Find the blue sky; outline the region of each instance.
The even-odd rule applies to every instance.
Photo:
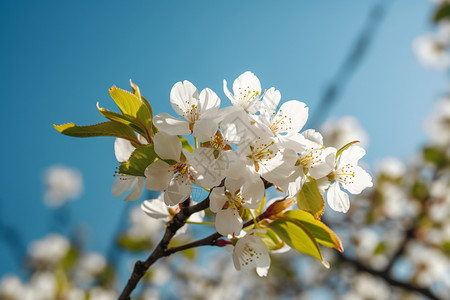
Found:
[[[41,177],[45,168],[53,164],[62,164],[79,168],[84,175],[85,189],[82,198],[70,204],[73,219],[90,228],[86,243],[91,250],[102,251],[107,248],[121,210],[127,204],[112,196],[110,191],[116,165],[112,138],[80,139],[62,136],[51,125],[72,122],[81,125],[97,123],[103,120],[95,107],[97,100],[104,107],[115,109],[107,91],[113,84],[128,89],[128,80],[132,78],[152,105],[155,113],[166,112],[174,114],[169,104],[169,92],[175,82],[187,79],[201,89],[208,87],[216,91],[224,103],[229,103],[222,91],[222,79],[230,83],[244,71],[251,70],[260,78],[263,88],[275,87],[282,92],[282,101],[295,99],[305,102],[313,113],[324,90],[348,53],[370,10],[378,1],[343,0],[339,1],[149,1],[8,1],[0,1],[0,79],[4,111],[0,124],[3,141],[0,154],[3,159],[0,218],[18,230],[26,242],[43,237],[48,231],[51,214],[42,202],[43,189]],[[430,29],[429,17],[433,8],[432,3],[425,0],[396,0],[391,6],[366,57],[344,90],[341,98],[329,116],[354,115],[371,136],[366,160],[369,164],[389,154],[405,160],[414,155],[426,139],[422,127],[422,121],[446,86],[445,74],[422,69],[418,64],[411,50],[411,43],[414,38]],[[0,239],[0,275],[16,271],[18,267],[4,241]]]

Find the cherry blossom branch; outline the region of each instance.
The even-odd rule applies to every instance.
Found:
[[[202,239],[183,245],[175,247],[172,247],[165,250],[164,256],[168,256],[174,253],[192,248],[193,248],[201,246],[210,246],[217,245],[216,243],[223,235],[217,232],[214,233]],[[243,228],[245,228],[254,224],[256,219],[256,223],[262,220],[267,217],[268,217],[267,210],[263,213],[254,219],[252,219],[246,222],[243,226]]]
[[[177,252],[200,246],[211,245],[215,245],[217,241],[222,235],[217,232],[205,238],[183,245],[176,247],[168,248],[169,242],[180,228],[185,225],[190,216],[195,213],[209,208],[210,204],[209,194],[204,200],[199,203],[194,205],[190,206],[191,199],[189,198],[182,203],[181,209],[168,223],[163,237],[157,246],[147,259],[145,262],[139,261],[136,262],[132,273],[128,281],[119,298],[119,300],[127,300],[131,299],[131,294],[136,287],[141,278],[145,275],[146,271],[159,259]],[[254,219],[250,220],[243,225],[243,228],[247,227],[269,216],[272,211],[269,207],[266,211]],[[264,180],[265,189],[273,185],[272,184]],[[223,186],[225,181],[223,180],[218,187]]]
[[[164,254],[168,246],[170,241],[178,230],[184,225],[189,217],[193,214],[209,207],[209,196],[197,205],[190,206],[191,199],[189,198],[182,203],[181,209],[168,223],[163,237],[157,246],[145,262],[141,261],[137,261],[135,265],[132,273],[126,285],[119,298],[119,300],[127,300],[131,299],[131,294],[136,287],[138,283],[152,264],[165,255]]]

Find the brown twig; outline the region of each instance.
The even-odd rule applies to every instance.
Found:
[[[136,287],[138,283],[152,264],[156,262],[160,258],[168,255],[164,255],[170,241],[178,230],[184,225],[189,217],[193,214],[209,207],[209,196],[197,205],[190,206],[191,199],[189,198],[182,203],[182,208],[172,219],[167,225],[164,235],[160,242],[145,262],[141,261],[137,261],[134,267],[133,272],[119,298],[119,300],[127,300],[131,299],[131,294]]]
[[[399,287],[412,292],[416,292],[421,294],[431,299],[435,300],[439,300],[440,298],[433,294],[430,289],[426,288],[421,288],[406,282],[400,281],[391,277],[390,275],[383,270],[379,271],[373,269],[365,265],[359,261],[348,257],[339,252],[337,254],[342,261],[349,263],[354,266],[357,270],[365,272],[382,279],[388,283],[393,286]]]

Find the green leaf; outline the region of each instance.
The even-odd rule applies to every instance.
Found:
[[[139,87],[130,80],[130,84],[133,90],[133,94],[141,100],[147,108],[149,112],[151,121],[153,118],[153,111],[151,106],[147,99],[141,95]]]
[[[154,150],[154,145],[144,145],[136,149],[131,155],[128,161],[124,162],[119,168],[119,173],[131,175],[136,176],[145,176],[144,173],[145,169],[152,163],[158,159],[158,157]]]
[[[133,252],[139,252],[146,251],[152,249],[152,244],[149,239],[137,239],[129,236],[125,234],[121,235],[117,238],[117,244],[125,249],[130,251]]]
[[[296,222],[288,218],[281,218],[276,220],[269,224],[269,227],[285,242],[292,248],[300,252],[314,257],[323,262],[321,252],[312,232],[304,225],[300,222]]]
[[[138,122],[142,124],[144,130],[146,130],[151,127],[152,123],[151,114],[147,107],[142,100],[135,95],[127,91],[118,88],[114,86],[109,89],[110,94],[122,113],[123,114],[137,119]]]
[[[72,247],[67,251],[61,262],[63,269],[67,272],[73,269],[79,257],[79,252],[76,248]]]
[[[443,3],[438,7],[433,16],[433,22],[436,23],[440,22],[441,20],[450,18],[450,4],[446,3]]]
[[[360,142],[358,141],[354,141],[352,142],[351,142],[345,145],[338,150],[336,154],[336,158],[340,156],[342,153],[344,151],[352,145]]]
[[[426,161],[431,163],[437,166],[438,167],[444,167],[447,163],[447,159],[446,155],[445,150],[438,147],[427,147],[423,149],[423,156]]]
[[[289,210],[284,215],[289,218],[293,222],[300,223],[307,227],[313,235],[317,242],[327,247],[334,248],[342,252],[343,251],[342,244],[340,240],[337,236],[330,228],[320,221],[314,218],[310,213],[300,210]]]
[[[267,229],[266,228],[266,233],[261,235],[259,235],[262,239],[265,244],[270,251],[275,250],[277,250],[283,247],[284,246],[284,242],[280,238],[273,230]]]
[[[109,120],[121,123],[130,127],[135,131],[144,137],[148,136],[147,135],[146,133],[143,129],[140,123],[135,119],[127,115],[123,115],[115,112],[113,112],[101,107],[100,108],[98,103],[97,102],[97,107],[100,113]]]
[[[184,137],[182,136],[178,136],[180,140],[182,143],[182,148],[183,148],[192,153],[194,150],[194,149],[190,144],[188,140]]]
[[[68,123],[60,125],[53,125],[55,129],[64,134],[69,136],[78,137],[90,137],[109,136],[123,138],[128,140],[134,143],[140,144],[135,134],[132,129],[125,125],[117,122],[110,121],[93,125],[85,126],[78,126],[73,123]]]
[[[309,176],[309,181],[304,184],[300,193],[296,196],[299,209],[306,211],[312,214],[316,219],[320,219],[324,211],[325,205],[324,199],[319,190],[316,180],[310,177]]]

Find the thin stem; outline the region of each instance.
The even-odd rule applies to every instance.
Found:
[[[215,223],[213,222],[198,222],[190,221],[186,221],[186,224],[204,225],[213,226],[215,226]]]

